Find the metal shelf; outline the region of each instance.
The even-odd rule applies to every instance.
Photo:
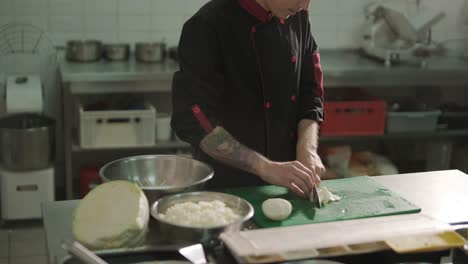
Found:
[[[380,135],[363,135],[341,136],[321,136],[319,141],[327,142],[351,140],[387,139],[402,139],[409,138],[407,139],[415,138],[419,139],[453,137],[459,137],[468,136],[468,129],[460,129],[456,130],[442,130],[430,132],[409,132],[395,133]],[[167,142],[159,142],[155,145],[151,146],[118,147],[98,148],[94,148],[86,149],[82,148],[76,143],[72,146],[72,151],[80,153],[86,152],[105,151],[118,151],[146,149],[164,150],[167,149],[186,149],[191,147],[188,143],[179,141],[169,141]]]
[[[465,87],[468,82],[466,75],[468,63],[460,59],[446,56],[433,56],[428,59],[428,64],[427,68],[421,68],[419,64],[415,65],[404,63],[389,68],[385,66],[383,62],[364,56],[355,50],[322,50],[321,54],[325,80],[327,88],[345,87],[392,87],[396,86],[427,87],[446,87],[450,86],[459,87]],[[179,66],[175,61],[167,60],[163,63],[147,64],[136,62],[133,58],[126,62],[109,62],[103,61],[82,64],[69,62],[64,59],[60,61],[60,69],[63,82],[74,83],[130,82],[172,81],[173,73],[179,70]],[[94,92],[93,88],[77,92]],[[152,89],[158,89],[155,84]]]
[[[90,149],[81,148],[77,143],[73,144],[72,149],[73,152],[76,153],[95,152],[98,151],[114,151],[137,150],[149,150],[153,149],[155,150],[178,149],[185,149],[190,148],[189,144],[185,142],[175,141],[169,141],[167,142],[159,142],[155,145],[151,146],[143,146],[121,147],[117,147],[95,148],[88,148]]]
[[[455,137],[459,137],[468,136],[468,129],[459,129],[455,130],[441,130],[426,132],[410,132],[392,133],[381,135],[370,135],[336,136],[323,136],[319,139],[324,142],[329,142],[349,140],[358,140],[381,139],[413,139],[411,138],[419,139],[436,138]]]

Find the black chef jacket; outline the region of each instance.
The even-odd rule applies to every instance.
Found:
[[[221,126],[229,132],[241,143],[274,161],[286,161],[295,160],[297,127],[299,121],[304,118],[323,122],[323,81],[319,55],[316,44],[311,34],[307,11],[302,11],[285,20],[273,17],[253,0],[212,0],[204,6],[184,24],[179,46],[179,57],[180,69],[175,75],[173,81],[173,107],[172,126],[179,138],[190,143],[194,147],[194,157],[211,165],[215,171],[215,176],[208,184],[208,188],[238,187],[265,184],[259,177],[220,163],[211,158],[200,150],[199,143],[215,126]]]

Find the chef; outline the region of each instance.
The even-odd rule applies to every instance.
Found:
[[[324,167],[317,153],[319,124],[324,121],[323,104],[323,81],[317,44],[312,36],[307,10],[310,0],[211,0],[184,24],[179,45],[179,56],[180,70],[175,74],[173,82],[173,109],[172,126],[179,138],[190,143],[194,149],[194,157],[211,165],[215,171],[215,175],[209,183],[209,188],[220,188],[272,184],[285,187],[303,197],[308,197],[313,186],[320,184],[320,177],[324,172]]]

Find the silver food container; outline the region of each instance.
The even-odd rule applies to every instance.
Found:
[[[193,192],[167,196],[162,198],[153,204],[151,208],[151,215],[158,221],[159,229],[159,235],[168,241],[177,244],[191,244],[200,243],[207,247],[212,247],[219,244],[219,235],[224,232],[237,232],[241,230],[246,222],[254,215],[254,210],[251,204],[242,198],[228,194],[216,192]],[[214,201],[215,199],[223,202],[242,216],[238,221],[225,225],[207,228],[195,227],[179,225],[169,222],[161,218],[159,214],[164,214],[168,208],[176,204],[186,202]]]
[[[143,62],[150,63],[161,62],[165,60],[166,50],[166,45],[163,43],[147,43],[139,42],[141,43],[136,43],[135,48],[135,56],[138,61]]]
[[[139,185],[144,192],[151,204],[161,197],[165,195],[202,190],[206,182],[212,178],[214,173],[213,169],[206,164],[196,160],[184,157],[173,155],[146,155],[140,156],[130,157],[114,161],[105,165],[100,171],[100,175],[103,181],[122,180],[126,180],[134,182]]]
[[[129,59],[130,49],[130,45],[128,44],[107,44],[103,46],[103,57],[110,61],[125,61]]]
[[[100,60],[102,53],[102,43],[98,41],[92,40],[78,40],[74,41],[68,41],[66,49],[66,56],[67,60],[74,62],[92,62]]]
[[[38,170],[47,168],[51,166],[54,160],[55,140],[55,120],[38,114],[14,114],[0,119],[0,135],[1,157],[3,165],[6,169],[17,171],[34,170]]]

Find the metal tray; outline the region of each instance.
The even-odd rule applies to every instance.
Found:
[[[135,248],[129,248],[106,250],[94,251],[96,254],[110,264],[130,264],[144,262],[151,262],[158,261],[157,264],[174,264],[191,263],[189,262],[179,262],[181,261],[187,261],[183,256],[179,254],[178,249],[182,246],[170,245],[169,244],[165,246],[161,245],[155,246],[147,246]],[[237,263],[227,249],[223,245],[219,245],[213,248],[205,248],[205,253],[210,263],[229,264],[235,264]],[[59,264],[82,264],[84,263],[70,255],[68,255],[61,260],[56,262]]]
[[[163,249],[136,248],[134,249],[121,249],[117,250],[101,251],[95,253],[109,264],[123,264],[136,263],[153,262],[158,261],[157,264],[191,264],[175,250]],[[61,264],[87,264],[74,257],[69,255],[64,258],[57,263]]]
[[[185,246],[189,246],[191,244],[172,244],[171,242],[165,241],[158,235],[159,227],[156,221],[151,218],[148,226],[149,230],[143,246],[132,248],[124,248],[92,251],[110,264],[134,263],[159,260],[158,264],[173,264],[171,263],[159,263],[164,260],[186,260],[183,256],[178,253],[178,249]],[[213,259],[217,263],[227,264],[236,263],[230,254],[222,245],[218,245],[216,248],[208,249],[204,248],[208,259]],[[58,259],[54,262],[58,264],[81,264],[82,262],[70,255],[68,255],[62,259]],[[251,221],[247,221],[243,229],[257,229],[256,225]]]

